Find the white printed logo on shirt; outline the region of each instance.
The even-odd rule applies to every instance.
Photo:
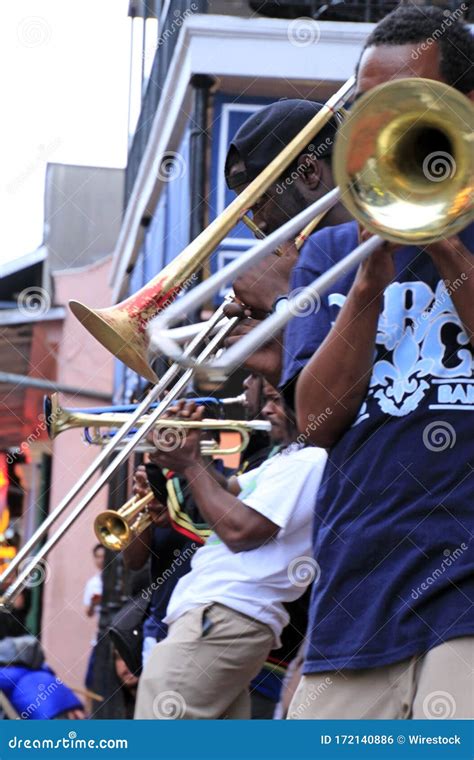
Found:
[[[374,397],[383,412],[392,416],[401,417],[413,412],[419,405],[432,385],[437,385],[437,397],[435,403],[430,404],[429,409],[474,409],[474,380],[472,374],[473,359],[468,340],[444,283],[440,281],[434,293],[426,283],[418,281],[391,284],[384,292],[384,310],[379,319],[376,343],[392,353],[391,360],[383,359],[375,362],[371,379],[368,397]],[[443,343],[443,333],[448,325],[458,329],[456,340],[459,347]],[[329,304],[341,307],[346,297],[340,294],[332,294],[329,298]],[[354,424],[358,424],[369,417],[365,401]],[[445,364],[446,351],[455,351],[450,359],[451,367]]]

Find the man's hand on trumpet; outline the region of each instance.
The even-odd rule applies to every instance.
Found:
[[[149,503],[147,508],[154,524],[159,527],[166,527],[169,523],[169,515],[167,506],[156,499]],[[150,490],[150,484],[147,475],[145,465],[140,465],[135,471],[133,479],[133,494],[141,498],[147,495]]]
[[[156,447],[156,451],[150,455],[150,461],[160,467],[172,470],[183,476],[187,468],[199,462],[204,463],[200,447],[202,434],[202,430],[158,427],[147,436],[147,440]],[[204,407],[196,405],[194,401],[180,400],[162,416],[161,420],[172,419],[199,421],[203,419]]]

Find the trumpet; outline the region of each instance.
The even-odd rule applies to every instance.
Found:
[[[97,538],[105,547],[114,551],[119,551],[125,548],[131,541],[151,524],[151,519],[146,506],[154,499],[154,492],[150,491],[143,497],[134,496],[118,510],[105,510],[96,517],[94,524],[94,530]],[[239,453],[247,447],[251,432],[260,431],[270,432],[271,424],[267,421],[203,420],[199,421],[179,420],[163,420],[154,427],[159,431],[163,430],[164,434],[175,431],[179,434],[182,430],[225,431],[238,432],[241,438],[240,443],[233,447],[224,448],[220,447],[212,441],[201,441],[201,453],[206,456],[210,456]],[[165,441],[164,450],[171,450],[180,446],[180,438],[172,435],[167,437]],[[161,447],[157,441],[158,446],[147,444],[146,451],[152,452]]]
[[[102,511],[94,520],[94,530],[98,541],[107,549],[114,551],[122,551],[141,533],[151,525],[152,520],[147,508],[150,503],[155,497],[151,490],[141,498],[134,496],[119,509],[115,511],[110,509]]]
[[[251,432],[259,431],[270,432],[272,424],[263,420],[248,421],[244,420],[227,420],[210,418],[198,421],[175,419],[156,420],[152,428],[156,443],[142,442],[135,450],[146,454],[160,448],[159,433],[164,437],[163,446],[164,450],[171,450],[179,447],[183,440],[182,431],[194,429],[212,432],[234,432],[240,434],[240,443],[223,449],[214,440],[201,442],[201,453],[205,456],[223,456],[239,453],[247,447]],[[47,421],[49,437],[53,439],[64,431],[77,428],[84,428],[86,440],[89,444],[104,445],[108,442],[109,436],[114,437],[114,432],[107,434],[102,433],[103,428],[116,428],[128,422],[131,413],[121,412],[90,412],[60,408],[56,393],[46,399],[46,407],[52,409]],[[245,398],[243,394],[235,398],[217,399],[213,398],[201,399],[189,399],[197,403],[214,402],[218,404],[227,405],[244,402]],[[148,423],[150,414],[138,418],[135,422],[136,429]]]
[[[183,393],[192,377],[205,366],[237,324],[237,317],[224,321],[224,307],[219,308],[182,352],[168,329],[191,308],[303,229],[315,216],[330,208],[344,196],[359,192],[364,211],[353,212],[373,232],[405,241],[423,241],[456,232],[467,224],[473,214],[469,194],[469,173],[472,163],[471,130],[466,128],[473,118],[467,98],[439,82],[411,79],[389,83],[385,100],[378,100],[381,87],[366,95],[363,112],[356,104],[343,128],[356,126],[356,113],[359,121],[359,133],[352,132],[351,145],[354,156],[370,159],[362,166],[346,165],[347,191],[343,184],[267,237],[246,254],[171,305],[191,274],[198,270],[232,227],[314,138],[317,133],[346,102],[353,92],[355,81],[352,76],[308,124],[222,214],[155,278],[136,294],[110,309],[94,310],[76,301],[70,303],[71,310],[100,342],[127,365],[156,384],[94,461],[21,549],[0,577],[1,586],[18,571],[18,575],[4,593],[0,603],[9,605],[21,591],[34,568],[43,560],[175,399]],[[302,298],[322,294],[347,268],[355,266],[377,247],[382,239],[376,236],[351,253],[346,261],[327,272],[308,289],[238,342],[213,364],[216,377],[224,376],[250,353],[280,331],[285,322],[303,308]],[[443,151],[450,144],[458,167],[454,177],[428,185],[423,180],[419,159],[424,137],[431,151],[436,150],[436,138]],[[158,321],[151,330],[152,356],[166,343],[177,359],[159,381],[149,362],[147,327],[154,316]],[[99,477],[79,499],[57,530],[38,548],[40,543],[53,525],[100,470]],[[146,422],[127,440],[138,419],[146,414],[157,401]],[[408,215],[406,195],[413,191],[414,201]],[[340,162],[341,150],[336,143],[334,158]],[[369,156],[368,149],[371,139],[377,149]],[[403,151],[393,147],[403,137]],[[386,173],[373,174],[380,165]],[[411,160],[416,164],[415,171],[408,169]],[[423,209],[416,225],[418,205]],[[165,390],[169,395],[159,401]]]
[[[338,131],[333,156],[333,170],[338,186],[244,254],[200,284],[150,322],[150,359],[158,352],[167,354],[183,366],[192,367],[194,362],[183,355],[170,328],[187,311],[192,310],[211,297],[222,286],[262,259],[316,215],[325,211],[340,201],[373,236],[286,303],[285,307],[269,317],[212,362],[201,363],[198,372],[215,382],[224,380],[255,351],[278,334],[291,318],[303,312],[309,302],[316,302],[339,278],[362,262],[385,240],[403,244],[425,244],[456,233],[466,227],[474,214],[472,199],[473,192],[474,158],[472,143],[473,106],[466,96],[438,81],[413,78],[393,81],[376,87],[359,99]],[[430,156],[446,155],[447,148],[457,169],[441,181],[434,181],[428,169]]]
[[[18,575],[10,584],[0,598],[0,606],[10,606],[24,587],[33,571],[53,549],[67,531],[74,523],[115,472],[127,459],[154,424],[168,408],[186,389],[194,373],[191,369],[184,372],[178,363],[173,363],[160,380],[148,393],[109,443],[105,446],[95,460],[77,480],[71,489],[40,525],[9,564],[0,577],[0,585],[4,585],[18,570]],[[197,361],[204,361],[220,348],[224,339],[234,328],[238,321],[236,316],[223,322],[225,301],[208,321],[202,331],[193,337],[184,352],[189,356],[197,353]],[[75,505],[61,524],[40,547],[39,544],[54,524],[91,479],[101,469],[100,475]],[[136,422],[156,403],[145,423],[126,441]],[[167,389],[167,396],[159,401],[160,397]],[[213,334],[208,344],[203,347],[203,343]],[[220,322],[222,325],[216,333],[216,327]],[[113,452],[117,452],[113,459],[109,461]],[[36,549],[36,553],[30,557],[31,552]]]
[[[0,585],[4,586],[18,571],[17,575],[0,598],[0,605],[9,606],[21,591],[33,570],[45,558],[115,472],[139,444],[153,424],[185,389],[195,373],[195,367],[218,351],[239,320],[235,317],[226,320],[224,312],[225,302],[190,340],[181,357],[193,358],[193,367],[183,372],[182,363],[174,362],[159,381],[148,361],[147,322],[169,304],[184,287],[189,276],[199,269],[220,242],[253,204],[291,163],[349,98],[354,89],[355,78],[351,77],[325,105],[307,125],[225,211],[155,278],[140,291],[116,306],[106,309],[94,310],[77,301],[70,301],[70,309],[91,334],[119,359],[136,372],[156,384],[96,459],[77,480],[69,492],[50,513],[20,550],[14,559],[0,576]],[[100,475],[69,513],[57,530],[38,548],[50,529],[100,469]],[[158,402],[146,422],[126,441],[137,420],[149,411],[154,402]],[[166,390],[169,394],[159,402],[160,397]],[[210,337],[209,344],[203,344]]]
[[[57,393],[44,396],[43,406],[46,425],[49,438],[53,439],[60,434],[68,430],[76,428],[84,428],[87,443],[96,443],[95,434],[90,434],[89,429],[98,430],[103,427],[109,427],[116,428],[128,421],[131,415],[138,408],[138,404],[121,405],[101,407],[83,408],[65,408],[60,406]],[[245,393],[239,396],[219,399],[214,397],[201,397],[187,399],[199,405],[213,405],[224,408],[236,404],[245,404]],[[149,415],[144,415],[136,421],[136,425],[144,425]],[[149,405],[151,410],[156,409],[157,403]]]
[[[134,450],[143,453],[152,453],[157,450],[170,451],[180,447],[184,440],[183,431],[190,430],[199,430],[218,433],[227,431],[240,434],[240,442],[232,446],[222,447],[213,440],[201,440],[201,452],[203,456],[222,456],[240,453],[246,448],[249,442],[251,432],[271,432],[271,426],[269,422],[261,420],[250,421],[240,420],[225,420],[205,419],[198,421],[174,419],[157,420],[152,429],[153,433],[153,442],[143,442]],[[90,443],[104,446],[102,434],[99,430],[95,438],[90,439]],[[137,427],[145,423],[138,420]]]

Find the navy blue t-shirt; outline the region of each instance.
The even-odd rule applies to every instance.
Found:
[[[470,543],[474,526],[474,389],[473,354],[450,297],[429,256],[417,247],[404,247],[395,254],[396,280],[385,290],[383,311],[379,320],[373,371],[369,388],[354,423],[329,452],[329,459],[315,505],[314,553],[322,572],[314,588],[310,605],[309,642],[304,673],[346,668],[359,669],[392,663],[433,648],[446,640],[474,633],[474,554]],[[343,276],[323,298],[319,312],[291,320],[285,338],[283,387],[298,374],[331,329],[355,277],[354,271]],[[305,246],[292,276],[291,289],[304,287],[357,246],[357,226],[353,222],[316,233]],[[469,250],[474,252],[474,224],[459,235]],[[466,273],[450,286],[452,292],[463,285]],[[328,393],[328,409],[333,400]],[[473,265],[467,260],[466,271]]]

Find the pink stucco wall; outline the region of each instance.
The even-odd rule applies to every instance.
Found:
[[[42,640],[48,662],[67,685],[82,686],[90,650],[90,642],[97,622],[86,617],[82,603],[83,589],[88,578],[95,573],[92,557],[92,549],[96,542],[92,527],[95,515],[106,506],[107,493],[103,490],[64,536],[48,557],[48,577],[44,587],[42,627]],[[113,380],[113,359],[84,329],[69,311],[58,347],[57,366],[57,383],[111,393]],[[50,499],[50,510],[54,508],[98,453],[98,449],[85,446],[80,429],[64,432],[55,439],[53,446],[52,477]],[[55,277],[55,303],[67,305],[68,300],[73,298],[95,307],[107,306],[110,302],[108,279],[111,258],[107,257],[99,263],[83,269],[60,272]],[[61,406],[72,407],[103,405],[104,401],[81,397],[60,396]]]

